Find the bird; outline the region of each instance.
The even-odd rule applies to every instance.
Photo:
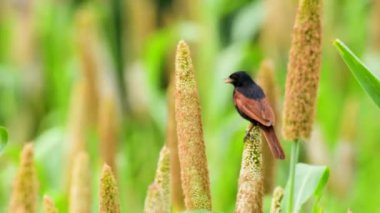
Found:
[[[232,73],[229,77],[225,79],[225,83],[231,84],[234,86],[233,97],[233,101],[236,109],[241,116],[245,119],[249,121],[254,125],[255,124],[259,126],[264,136],[273,155],[277,159],[285,159],[285,155],[274,129],[275,121],[275,116],[272,108],[261,87],[244,71],[239,71]]]

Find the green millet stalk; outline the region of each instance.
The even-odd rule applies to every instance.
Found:
[[[149,188],[145,202],[144,212],[149,213],[161,213],[170,212],[170,156],[170,152],[168,148],[164,146],[161,151],[156,173],[155,179],[153,183]]]
[[[100,213],[120,213],[119,193],[118,192],[117,184],[111,169],[108,165],[104,164],[100,180]]]
[[[300,0],[298,11],[295,22],[288,66],[288,72],[286,82],[286,90],[285,95],[283,132],[285,139],[292,140],[301,139],[306,140],[310,137],[315,111],[315,105],[320,74],[321,54],[321,0]]]
[[[196,80],[188,45],[184,41],[180,41],[177,47],[175,76],[175,108],[177,128],[178,148],[181,172],[181,178],[185,199],[185,205],[187,210],[202,209],[211,210],[211,201],[210,188],[205,147],[203,136],[199,98]]]
[[[279,103],[279,89],[275,79],[275,75],[273,62],[270,60],[264,60],[261,64],[259,71],[257,75],[256,79],[258,83],[264,91],[266,96],[268,99],[275,114],[276,121],[276,130],[278,130],[280,122]],[[276,163],[270,150],[267,143],[263,143],[263,155],[264,183],[264,193],[267,194],[271,193],[273,189],[274,179],[275,179]],[[261,141],[266,141],[264,135],[262,135]]]
[[[250,213],[252,212],[259,213],[263,212],[263,195],[264,185],[263,181],[262,160],[262,151],[261,132],[259,126],[253,125],[250,129],[245,138],[244,145],[241,167],[239,180],[239,184],[237,198],[235,213]]]
[[[34,156],[33,145],[30,143],[25,145],[22,151],[20,164],[18,172],[14,180],[12,195],[11,194],[9,211],[10,213],[19,212],[23,212],[32,213],[37,212],[37,206],[38,188],[38,184],[37,179],[34,162]]]
[[[74,160],[74,166],[72,176],[70,189],[69,208],[70,213],[91,213],[91,176],[88,153],[81,152],[77,154]]]
[[[44,213],[58,213],[58,210],[55,205],[51,198],[49,196],[45,195],[43,201],[43,203]]]

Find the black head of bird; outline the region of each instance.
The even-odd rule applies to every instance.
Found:
[[[253,80],[251,78],[246,72],[242,71],[238,71],[238,72],[233,73],[227,78],[225,80],[226,83],[230,83],[236,87],[248,86],[252,84],[255,84]]]
[[[242,71],[237,71],[239,72],[232,73],[229,77],[225,79],[225,82],[233,85],[237,91],[245,95],[246,97],[254,99],[260,99],[265,98],[265,95],[263,91],[259,85],[255,83],[252,79],[246,72]]]

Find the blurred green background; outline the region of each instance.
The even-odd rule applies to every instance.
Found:
[[[200,93],[202,115],[212,191],[213,209],[217,212],[233,212],[245,129],[248,123],[235,112],[231,99],[232,88],[224,84],[223,79],[235,70],[247,70],[254,75],[264,59],[273,59],[282,102],[291,32],[297,5],[297,0],[238,0],[234,1],[218,0],[193,1],[187,0],[109,0],[0,0],[0,124],[9,129],[10,141],[0,157],[0,212],[5,212],[8,206],[13,178],[17,170],[20,151],[24,143],[32,141],[35,145],[40,194],[50,194],[62,212],[67,212],[67,165],[70,160],[69,154],[78,140],[76,134],[82,135],[90,155],[93,177],[93,211],[97,212],[97,195],[99,174],[101,169],[99,126],[102,120],[95,111],[109,100],[117,106],[116,114],[107,121],[117,119],[117,145],[116,167],[123,212],[142,212],[144,199],[148,185],[153,181],[159,150],[165,142],[167,118],[167,88],[174,65],[175,46],[180,39],[186,40],[190,45]],[[301,161],[317,164],[327,164],[331,169],[329,184],[321,202],[326,212],[344,212],[349,208],[354,212],[380,212],[378,202],[380,195],[380,159],[377,154],[380,137],[380,113],[376,106],[364,93],[354,80],[332,45],[333,39],[340,38],[380,76],[380,0],[351,1],[347,0],[324,1],[323,14],[323,57],[314,136],[302,148]],[[288,170],[288,161],[278,162],[276,181],[277,185],[285,186]],[[285,150],[289,154],[289,143],[284,141]]]

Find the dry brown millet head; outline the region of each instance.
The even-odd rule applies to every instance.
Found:
[[[114,177],[113,173],[111,169],[108,165],[104,164],[100,180],[100,212],[103,213],[120,213],[119,195],[116,181]]]
[[[37,211],[36,206],[37,199],[38,193],[38,184],[37,179],[34,162],[34,155],[33,146],[30,142],[24,146],[21,155],[21,160],[18,172],[14,180],[9,210],[9,212],[29,212],[33,213]]]
[[[190,54],[190,50],[188,45],[184,41],[180,41],[177,47],[175,66],[175,114],[177,127],[178,149],[181,172],[181,178],[183,190],[185,198],[185,205],[187,210],[198,209],[204,209],[211,210],[211,198],[206,155],[203,135],[199,97],[197,84]]]
[[[309,138],[311,132],[314,119],[316,100],[320,74],[321,54],[321,0],[300,0],[299,6],[293,31],[292,43],[289,56],[288,71],[286,82],[285,99],[283,119],[283,134],[286,139],[291,140],[301,139],[306,140]]]
[[[244,142],[243,154],[239,179],[239,184],[236,205],[235,212],[239,213],[248,212],[263,212],[263,192],[264,188],[262,162],[262,147],[260,126],[254,125],[248,132]]]
[[[74,159],[73,164],[74,162],[73,168],[70,189],[69,208],[69,212],[91,212],[91,188],[90,184],[88,184],[91,180],[91,173],[90,168],[89,157],[86,152],[82,151],[77,154]]]

